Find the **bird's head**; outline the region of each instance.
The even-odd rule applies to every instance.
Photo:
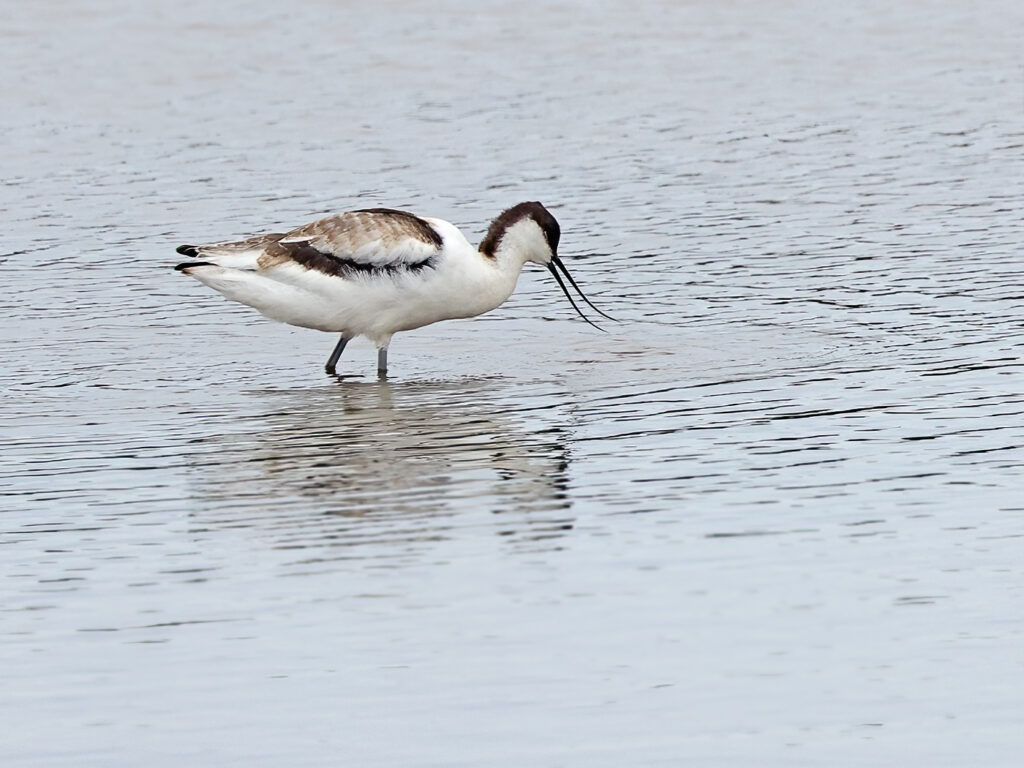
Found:
[[[479,249],[484,256],[500,261],[513,262],[516,274],[527,261],[546,267],[556,280],[574,308],[589,324],[594,325],[580,310],[562,279],[562,274],[590,307],[608,319],[614,319],[595,307],[583,293],[557,254],[560,237],[560,226],[552,214],[540,202],[522,202],[504,211],[493,221]]]
[[[509,254],[521,264],[530,261],[547,267],[557,255],[557,249],[560,237],[560,227],[553,215],[539,202],[522,202],[504,211],[493,221],[479,249],[485,256],[497,259],[501,255]]]

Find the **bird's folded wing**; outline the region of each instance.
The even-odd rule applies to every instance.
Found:
[[[373,209],[348,212],[328,217],[291,231],[267,247],[260,261],[261,268],[268,269],[285,262],[296,262],[310,269],[346,277],[355,273],[418,270],[430,265],[440,254],[443,240],[429,223],[409,213],[387,209]]]

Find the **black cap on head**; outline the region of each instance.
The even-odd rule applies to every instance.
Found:
[[[538,225],[544,233],[552,253],[557,253],[557,248],[560,238],[560,227],[557,221],[549,211],[539,202],[533,201],[520,203],[502,212],[491,224],[486,235],[479,248],[480,252],[490,257],[494,257],[496,251],[506,230],[523,218],[532,218]]]

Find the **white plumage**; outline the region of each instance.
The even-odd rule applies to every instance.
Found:
[[[383,376],[387,366],[387,349],[393,334],[442,320],[477,316],[498,307],[511,295],[527,260],[548,267],[579,313],[556,267],[580,290],[556,254],[561,231],[556,220],[540,203],[528,202],[511,207],[495,219],[478,249],[450,222],[389,209],[369,209],[343,213],[324,218],[284,234],[261,235],[240,242],[178,247],[178,252],[197,259],[175,267],[235,301],[252,306],[270,318],[293,325],[342,334],[325,368],[331,374],[347,341],[362,334],[378,347],[378,370]]]

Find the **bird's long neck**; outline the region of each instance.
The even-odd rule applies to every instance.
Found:
[[[519,221],[509,227],[495,231],[493,227],[479,249],[482,257],[489,260],[502,272],[517,278],[532,251],[536,249],[536,241],[539,235],[539,231],[532,222]]]
[[[544,233],[532,218],[511,218],[506,211],[493,222],[478,250],[478,254],[487,285],[481,300],[496,307],[506,300],[515,289],[520,273],[528,260],[541,261],[545,250],[549,250]]]
[[[461,286],[459,291],[462,295],[461,306],[465,313],[458,316],[474,316],[491,310],[501,305],[514,291],[525,260],[516,249],[503,245],[490,253],[479,250],[460,268],[458,280]]]
[[[503,242],[491,255],[480,251],[480,257],[504,275],[510,276],[513,280],[517,278],[527,260],[523,251]]]

